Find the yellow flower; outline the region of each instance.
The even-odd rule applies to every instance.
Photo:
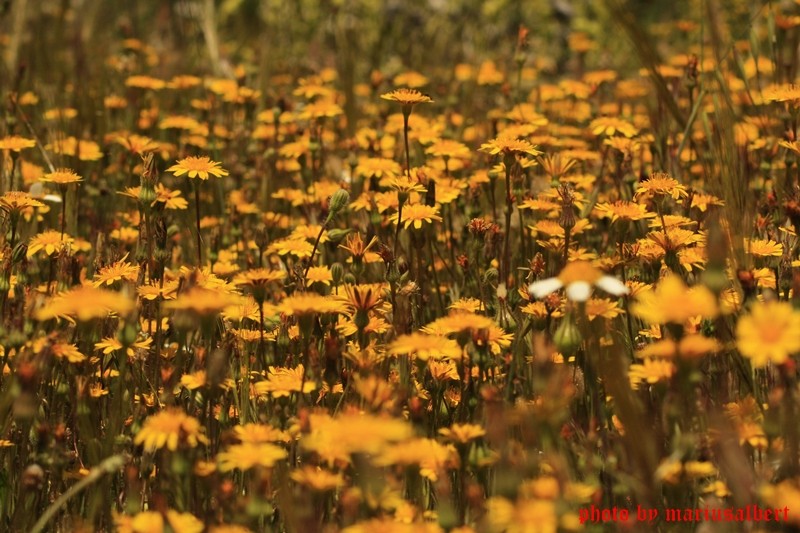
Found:
[[[595,119],[590,123],[589,128],[594,135],[601,135],[612,136],[619,133],[629,138],[635,136],[638,132],[637,128],[632,124],[616,117],[600,117]]]
[[[363,260],[372,247],[378,243],[377,237],[373,237],[366,246],[359,232],[355,232],[347,236],[344,244],[340,244],[339,247],[349,252],[354,260]]]
[[[52,151],[57,154],[77,157],[82,161],[93,161],[101,159],[103,156],[98,144],[92,141],[84,139],[77,139],[74,137],[67,137],[58,140],[46,146],[47,149]]]
[[[456,341],[443,336],[433,335],[429,335],[418,332],[400,336],[391,343],[388,348],[388,353],[396,355],[414,355],[421,360],[460,359],[462,356],[462,350]]]
[[[6,211],[18,213],[26,209],[44,207],[45,205],[32,197],[29,193],[20,191],[9,191],[0,196],[0,208]]]
[[[220,452],[217,456],[217,460],[220,472],[227,472],[236,469],[244,471],[257,467],[267,468],[271,468],[279,461],[287,457],[288,453],[285,449],[270,443],[243,443],[229,446],[225,452]]]
[[[434,221],[442,221],[442,217],[438,215],[439,210],[439,206],[430,206],[423,204],[413,204],[405,206],[402,215],[402,223],[406,229],[413,224],[415,229],[421,229],[423,222],[430,223]],[[390,221],[397,223],[398,219],[398,213],[395,213],[389,217]]]
[[[172,172],[175,176],[181,176],[185,174],[190,178],[194,178],[198,177],[203,180],[208,180],[210,175],[218,177],[228,176],[228,171],[222,168],[220,163],[212,161],[207,156],[198,157],[190,156],[180,160],[174,165],[167,169],[168,172]]]
[[[315,382],[306,376],[304,382],[304,365],[301,364],[294,368],[269,367],[266,381],[257,382],[254,387],[256,394],[261,395],[268,394],[274,398],[287,397],[292,393],[297,392],[307,393],[314,391],[317,387]]]
[[[486,432],[483,427],[473,424],[454,424],[450,427],[440,429],[439,432],[445,439],[460,444],[465,444],[482,437],[486,434]]]
[[[41,179],[41,181],[55,183],[59,185],[63,185],[80,182],[83,179],[73,171],[65,168],[60,168],[53,172],[45,174]]]
[[[380,98],[387,100],[398,102],[405,106],[412,106],[421,103],[429,103],[433,101],[429,96],[425,95],[414,89],[401,88],[390,92],[382,94]]]
[[[666,358],[678,356],[684,358],[696,358],[711,353],[719,351],[721,347],[720,343],[715,339],[696,334],[683,336],[678,344],[673,339],[666,339],[647,345],[636,352],[636,356],[640,358],[662,357]]]
[[[166,209],[181,210],[188,208],[188,203],[186,199],[181,197],[182,192],[178,190],[171,190],[159,183],[155,186],[156,192],[156,202],[161,202],[165,204],[164,206]]]
[[[144,424],[134,438],[134,445],[143,445],[146,451],[153,452],[165,447],[171,451],[176,451],[179,445],[184,445],[193,448],[200,444],[207,444],[208,440],[203,433],[203,427],[197,419],[188,415],[180,409],[167,409],[146,418]]]
[[[305,120],[317,119],[329,117],[335,117],[343,113],[341,107],[331,100],[320,99],[313,102],[308,103],[303,107],[298,116],[298,118]]]
[[[189,311],[198,315],[212,315],[217,314],[232,306],[240,304],[242,300],[240,296],[219,290],[214,290],[201,287],[194,287],[183,292],[174,300],[165,303],[164,307],[168,309]]]
[[[641,291],[637,296],[637,301],[632,307],[632,312],[650,324],[661,324],[672,323],[682,325],[691,318],[698,316],[709,318],[715,317],[718,312],[717,302],[712,293],[704,286],[688,288],[678,276],[671,274],[661,280],[653,291],[653,289]]]
[[[617,301],[613,301],[605,298],[590,298],[586,303],[586,314],[589,320],[593,320],[597,317],[602,317],[608,319],[612,319],[626,312],[619,306]]]
[[[738,322],[736,329],[737,345],[742,355],[750,359],[754,367],[759,368],[771,363],[778,365],[783,364],[792,355],[800,351],[800,312],[796,311],[790,303],[774,301],[770,301],[765,303],[757,302],[752,306],[750,313],[741,317]]]
[[[166,82],[156,78],[144,75],[132,75],[127,78],[125,82],[125,86],[153,90],[161,90],[166,86]]]
[[[306,286],[309,287],[316,282],[329,286],[330,286],[333,280],[330,268],[325,266],[314,266],[309,268],[306,277]]]
[[[526,154],[535,156],[541,153],[529,142],[515,137],[511,135],[501,133],[494,139],[482,144],[479,150],[493,155],[502,154],[506,155],[511,154]]]
[[[164,530],[164,520],[161,513],[154,511],[146,511],[139,513],[133,517],[129,517],[122,515],[115,517],[115,524],[119,532],[124,533],[162,533]]]
[[[121,341],[115,337],[106,337],[94,344],[95,350],[101,350],[105,355],[110,354],[118,350],[122,350],[123,346]],[[145,339],[140,341],[136,341],[126,349],[127,356],[133,358],[136,354],[135,349],[144,350],[148,350],[152,342],[152,337],[148,337]]]
[[[309,466],[304,466],[303,468],[293,470],[290,475],[291,479],[296,482],[307,487],[313,491],[320,492],[324,492],[337,489],[345,484],[342,474],[328,471],[317,467]]]
[[[15,152],[19,152],[24,149],[33,147],[37,144],[34,140],[14,135],[0,138],[0,150],[9,150]]]
[[[300,442],[302,447],[317,454],[323,461],[332,464],[338,461],[350,462],[350,454],[357,453],[378,454],[391,443],[404,441],[412,437],[414,432],[412,427],[407,421],[392,417],[384,417],[368,414],[350,413],[342,414],[334,418],[326,414],[310,414],[310,432],[302,436]]]
[[[233,428],[234,435],[238,438],[240,442],[247,443],[251,443],[255,444],[269,442],[281,442],[288,443],[291,439],[290,435],[285,431],[277,429],[267,424],[248,423],[244,425],[238,425]]]
[[[459,381],[460,379],[455,363],[452,361],[439,361],[432,359],[428,359],[428,369],[433,379],[439,382],[446,381]]]
[[[409,70],[396,75],[392,80],[395,85],[403,85],[414,88],[421,87],[429,83],[428,79],[422,74],[413,70]]]
[[[190,374],[185,374],[181,377],[180,381],[180,385],[189,390],[195,390],[201,388],[205,386],[207,382],[207,374],[205,370],[200,370]]]
[[[347,311],[347,307],[343,299],[309,293],[291,296],[283,299],[279,306],[279,311],[288,315],[300,315],[332,313],[343,313]]]
[[[176,129],[192,131],[200,128],[200,123],[192,117],[180,115],[173,115],[165,118],[159,123],[159,129]]]
[[[628,221],[634,221],[656,217],[656,213],[649,212],[645,205],[633,202],[618,201],[613,203],[598,203],[594,209],[600,218],[610,218],[613,223],[619,220]]]
[[[746,239],[745,246],[748,252],[754,256],[759,257],[781,257],[783,254],[783,245],[772,240],[758,239]]]
[[[631,364],[629,370],[629,376],[632,387],[638,388],[638,384],[643,381],[649,384],[652,384],[669,379],[675,372],[675,367],[673,363],[667,360],[655,359],[645,359],[642,364]]]
[[[688,197],[688,192],[685,187],[672,177],[665,173],[653,173],[650,178],[639,183],[634,196],[637,199],[642,197],[647,198],[654,196],[670,196],[675,200]]]
[[[46,255],[50,256],[68,247],[74,242],[73,238],[65,234],[63,235],[58,231],[52,230],[48,230],[32,237],[28,244],[27,257],[31,257],[40,251],[44,251]]]
[[[60,359],[65,359],[71,363],[79,363],[86,360],[86,356],[79,351],[76,345],[65,343],[58,343],[51,346],[51,349],[54,355]]]
[[[256,268],[239,274],[233,279],[233,284],[239,286],[260,287],[268,285],[266,284],[282,281],[286,276],[286,272],[281,270],[272,270],[264,268]]]
[[[105,318],[112,314],[123,316],[130,312],[134,307],[134,302],[119,293],[93,287],[83,286],[52,297],[46,301],[45,305],[35,313],[35,317],[42,321],[60,317],[73,317],[82,322],[98,318]]]
[[[100,287],[105,284],[109,286],[118,281],[125,281],[136,282],[139,272],[139,266],[126,262],[124,258],[114,263],[101,268],[99,272],[94,275],[93,287]]]
[[[449,139],[442,139],[435,142],[426,149],[426,153],[439,157],[450,158],[469,158],[470,154],[470,149],[463,143]]]
[[[772,485],[763,484],[759,490],[760,497],[770,506],[781,511],[785,509],[793,509],[800,500],[800,479],[794,477]],[[800,513],[794,512],[788,512],[788,521],[796,526],[800,524]]]
[[[291,237],[272,242],[267,249],[267,253],[276,253],[281,256],[292,255],[300,259],[310,257],[314,246],[304,238]]]
[[[124,147],[130,152],[137,155],[142,155],[148,152],[154,151],[159,149],[159,143],[149,137],[135,134],[129,134],[127,135],[121,135],[115,138],[115,142],[116,142]]]
[[[370,157],[360,159],[355,169],[356,176],[357,175],[369,178],[373,176],[380,178],[386,176],[398,176],[402,171],[401,166],[395,161],[391,159],[378,157]]]
[[[167,511],[167,521],[174,533],[201,533],[204,531],[205,527],[204,523],[192,514],[188,513],[182,513],[171,509]]]
[[[346,296],[345,301],[346,305],[354,312],[367,312],[373,309],[382,303],[383,299],[383,288],[382,284],[363,284],[353,285],[349,284],[344,287]]]

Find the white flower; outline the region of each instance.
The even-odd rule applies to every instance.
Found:
[[[538,299],[548,295],[564,287],[568,300],[580,302],[587,301],[591,295],[593,286],[598,287],[606,292],[615,296],[620,296],[628,293],[629,291],[626,285],[618,279],[604,274],[590,263],[585,261],[577,261],[568,264],[556,277],[549,278],[532,283],[528,288],[529,294]]]

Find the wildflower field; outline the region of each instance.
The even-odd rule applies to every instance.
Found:
[[[797,531],[800,525],[800,141],[797,137],[800,114],[800,1],[458,0],[169,0],[6,0],[0,14],[0,531],[181,533],[316,532]]]

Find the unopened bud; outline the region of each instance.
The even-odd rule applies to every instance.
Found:
[[[330,266],[332,279],[333,284],[337,286],[341,284],[342,279],[345,274],[343,265],[337,262]]]
[[[565,356],[571,356],[579,349],[583,339],[579,329],[571,314],[567,314],[562,321],[555,333],[553,340],[557,349]]]
[[[336,228],[329,230],[327,234],[328,240],[333,244],[337,244],[343,240],[345,236],[352,232],[352,229],[340,229]]]
[[[348,206],[350,201],[350,196],[347,190],[343,189],[338,189],[331,197],[329,203],[329,213],[326,222],[328,222],[333,219],[336,215]]]

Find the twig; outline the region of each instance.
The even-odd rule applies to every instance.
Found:
[[[107,474],[113,474],[125,465],[130,459],[129,454],[117,454],[106,459],[90,471],[88,475],[73,485],[50,505],[31,529],[31,533],[41,533],[47,524],[68,501],[84,489],[93,484]]]

